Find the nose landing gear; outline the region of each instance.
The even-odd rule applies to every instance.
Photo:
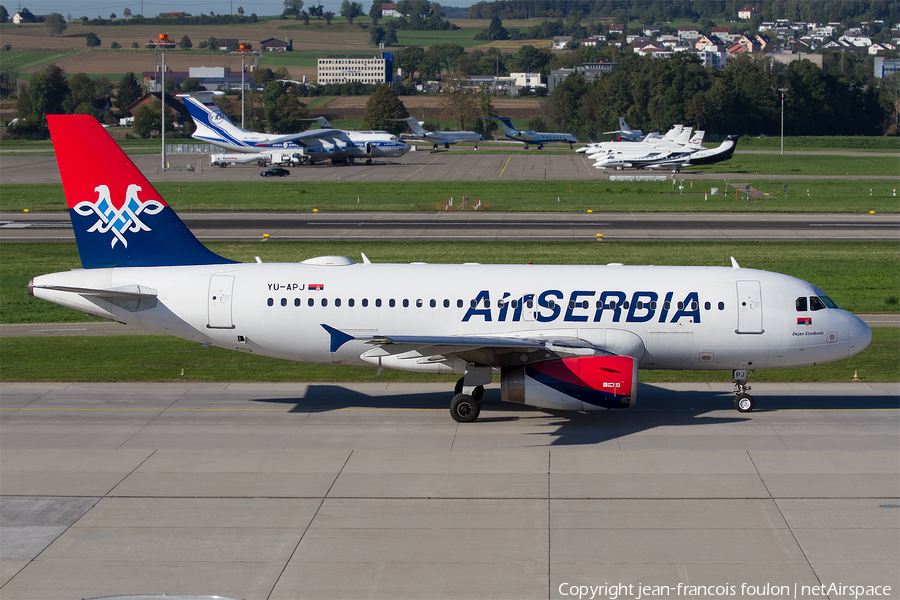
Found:
[[[743,369],[737,369],[733,371],[733,378],[735,386],[734,390],[735,394],[734,406],[737,411],[743,413],[750,413],[754,408],[754,400],[752,396],[747,393],[751,388],[747,382],[754,372],[753,370],[747,371]]]

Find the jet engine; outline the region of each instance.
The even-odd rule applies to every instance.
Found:
[[[501,374],[501,396],[503,401],[520,403],[543,408],[573,410],[594,410],[632,407],[636,403],[638,364],[636,359],[626,356],[586,356],[544,361],[521,366],[503,368]]]

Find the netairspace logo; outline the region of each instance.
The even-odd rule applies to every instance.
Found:
[[[622,584],[606,584],[594,586],[574,585],[567,582],[559,585],[558,593],[562,596],[588,600],[600,599],[613,600],[625,596],[640,600],[647,598],[674,597],[697,597],[720,598],[728,597],[747,598],[813,598],[821,597],[840,598],[873,598],[890,596],[892,590],[892,586],[848,585],[837,583],[814,585],[774,585],[769,583],[758,585],[743,583],[740,586],[729,584],[711,586],[678,584],[674,586],[664,585]]]

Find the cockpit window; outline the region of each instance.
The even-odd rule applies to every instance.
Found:
[[[795,303],[797,312],[805,312],[808,310],[807,297],[798,297]]]
[[[825,296],[820,296],[819,298],[822,302],[827,308],[832,308],[836,309],[838,308],[836,304],[829,297]]]
[[[810,296],[810,310],[815,311],[822,310],[826,308],[826,306],[819,297],[815,296]]]

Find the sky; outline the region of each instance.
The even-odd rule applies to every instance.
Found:
[[[244,8],[245,14],[270,15],[280,14],[284,7],[283,0],[216,0],[168,1],[144,0],[143,5],[140,0],[33,0],[0,0],[12,16],[22,7],[26,7],[34,14],[40,15],[56,12],[65,16],[71,14],[75,19],[83,16],[108,18],[112,12],[121,17],[124,8],[129,8],[133,14],[142,14],[149,17],[164,12],[177,12],[184,11],[194,15],[214,13],[219,14],[229,14],[240,6]],[[305,0],[304,7],[321,4],[325,10],[339,14],[342,0]],[[479,0],[446,0],[442,5],[467,8]],[[373,3],[364,0],[362,3],[366,14]]]

